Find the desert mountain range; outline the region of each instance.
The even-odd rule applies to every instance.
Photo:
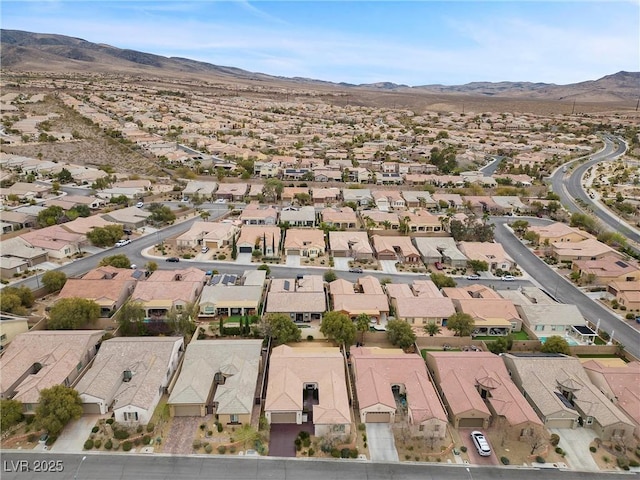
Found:
[[[623,71],[594,80],[565,85],[525,82],[476,82],[454,86],[436,85],[408,86],[385,82],[355,85],[303,78],[287,78],[252,72],[233,67],[215,65],[179,57],[168,57],[95,43],[81,39],[62,35],[34,33],[24,31],[0,29],[0,60],[3,70],[15,72],[65,72],[143,75],[151,75],[165,77],[191,77],[195,79],[214,79],[218,81],[249,82],[269,82],[301,87],[345,90],[354,92],[363,90],[402,94],[445,95],[479,98],[507,98],[523,100],[557,101],[586,103],[590,102],[635,105],[640,95],[640,72],[627,72]]]

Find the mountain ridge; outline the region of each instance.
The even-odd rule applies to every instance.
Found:
[[[249,71],[231,66],[223,66],[181,57],[169,57],[128,49],[123,49],[103,43],[93,43],[80,38],[54,34],[37,33],[15,30],[0,29],[0,61],[3,69],[10,71],[87,71],[105,73],[208,75],[213,74],[231,80],[289,82],[297,85],[322,86],[345,89],[374,90],[387,92],[465,95],[546,100],[616,102],[636,100],[640,95],[640,72],[621,71],[598,79],[563,85],[542,82],[514,81],[491,82],[476,81],[460,85],[431,84],[412,86],[390,82],[378,82],[366,84],[355,84],[298,77],[284,77]]]

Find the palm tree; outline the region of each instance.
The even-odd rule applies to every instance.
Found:
[[[364,344],[364,337],[367,330],[368,332],[370,319],[368,315],[362,312],[356,319],[356,328],[361,334],[361,343]]]
[[[435,323],[430,323],[426,325],[425,324],[424,329],[425,333],[428,333],[430,337],[431,336],[437,335],[441,333],[441,327]]]

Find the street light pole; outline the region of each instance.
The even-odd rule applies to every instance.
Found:
[[[81,460],[75,473],[73,479],[76,480],[77,480],[77,476],[81,467],[83,463],[87,458],[86,454],[85,456],[83,456]]]

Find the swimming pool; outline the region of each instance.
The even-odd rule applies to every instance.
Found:
[[[560,338],[564,338],[567,342],[569,346],[578,346],[580,345],[577,341],[570,337],[566,336]],[[544,344],[546,342],[547,338],[548,337],[539,337],[540,342]]]

